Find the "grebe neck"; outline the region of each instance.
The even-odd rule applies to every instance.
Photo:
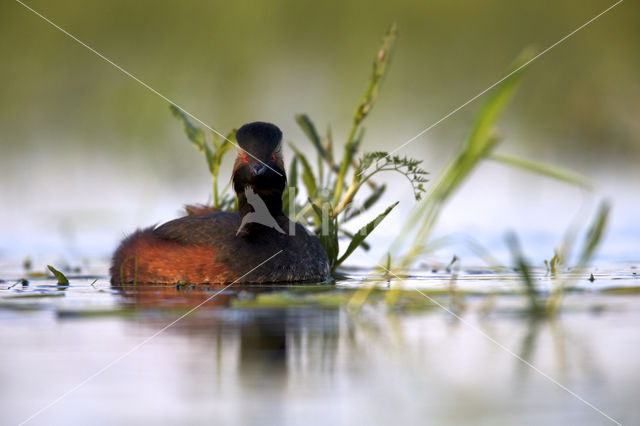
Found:
[[[256,210],[256,208],[266,207],[272,217],[277,218],[285,216],[282,206],[282,193],[277,191],[266,193],[255,193],[248,187],[249,194],[245,192],[237,193],[238,203],[238,212],[241,219],[247,214]],[[258,204],[261,202],[253,197],[259,197],[264,202],[264,206],[254,206],[254,204]],[[249,200],[246,196],[249,195]]]

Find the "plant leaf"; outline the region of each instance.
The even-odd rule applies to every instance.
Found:
[[[340,265],[365,239],[377,226],[391,211],[400,202],[396,202],[387,208],[384,212],[379,215],[372,221],[363,227],[357,232],[344,253],[336,262],[336,266]]]
[[[292,187],[295,190],[297,187],[297,164],[298,158],[295,154],[290,165],[287,188],[285,190],[283,194],[283,207],[285,210],[285,212],[292,212],[292,205],[295,205],[296,194],[291,192]]]
[[[311,205],[322,226],[321,225],[320,233],[316,233],[316,235],[326,252],[329,260],[331,273],[333,273],[338,265],[337,258],[339,252],[338,231],[338,226],[336,218],[333,218],[329,211],[323,214],[322,209],[318,206],[309,198],[308,201]],[[328,206],[328,203],[324,204]]]
[[[61,272],[56,269],[52,266],[51,265],[47,265],[48,268],[53,274],[57,280],[58,285],[64,286],[68,286],[69,282],[66,276]]]
[[[503,164],[537,174],[548,177],[555,180],[561,181],[589,190],[593,190],[592,184],[583,176],[563,168],[517,157],[498,154],[494,154],[489,157],[490,159]]]
[[[343,229],[340,229],[340,233],[341,231],[343,235],[348,238],[351,239],[355,238],[355,235],[352,233]],[[366,241],[362,241],[360,244],[360,248],[361,247],[366,251],[370,250],[371,246]]]
[[[298,114],[294,117],[296,121],[299,125],[317,150],[320,155],[325,159],[327,158],[326,152],[322,145],[321,139],[313,123],[307,114]]]
[[[467,141],[467,148],[471,154],[478,155],[487,154],[486,149],[486,145],[491,138],[492,130],[495,123],[515,93],[518,86],[524,70],[520,67],[533,57],[533,51],[530,49],[525,49],[516,60],[512,67],[513,71],[490,92],[488,97],[481,108],[477,116]]]
[[[335,172],[339,171],[339,167],[334,163],[333,152],[333,138],[331,128],[332,127],[328,126],[325,140],[323,146],[323,148],[327,155],[327,162]]]
[[[533,52],[527,48],[520,56],[512,67],[513,71],[493,88],[477,115],[471,132],[459,150],[445,166],[431,185],[427,193],[413,210],[389,248],[389,252],[395,257],[398,250],[403,247],[410,233],[415,232],[412,242],[401,258],[401,267],[408,268],[422,250],[444,207],[450,198],[464,182],[481,161],[486,158],[497,145],[499,139],[492,129],[495,123],[515,93],[524,70],[522,66],[533,56]]]
[[[307,191],[307,196],[311,197],[315,196],[316,190],[316,180],[312,169],[309,163],[304,155],[294,146],[290,144],[291,148],[294,150],[295,154],[299,159],[302,165],[303,172],[302,177],[303,182]]]
[[[189,119],[185,113],[175,105],[171,104],[170,107],[172,114],[183,122],[185,132],[189,140],[201,151],[205,152],[207,148],[206,149],[205,135],[203,131],[200,127],[195,126]]]
[[[506,239],[513,258],[514,265],[519,273],[525,288],[526,293],[529,300],[529,306],[530,312],[534,315],[540,315],[544,313],[544,309],[538,300],[538,292],[533,281],[530,269],[528,264],[522,253],[519,241],[517,237],[514,233],[508,233]]]
[[[222,141],[221,145],[217,150],[217,152],[220,157],[235,145],[233,142],[235,139],[237,130],[236,129],[232,129],[226,136],[226,138]]]
[[[369,85],[361,99],[354,115],[354,123],[358,126],[370,112],[377,98],[380,88],[388,70],[391,59],[394,49],[397,36],[397,27],[394,22],[387,31],[379,48],[373,63],[372,73],[370,78]]]
[[[608,218],[611,206],[608,201],[602,201],[599,206],[596,216],[587,233],[582,252],[579,258],[578,266],[586,266],[591,259],[601,239],[608,220]]]
[[[380,198],[383,194],[386,189],[386,184],[382,184],[375,188],[372,194],[364,201],[363,205],[363,209],[366,210],[368,209],[376,203]]]
[[[289,173],[288,181],[290,186],[297,186],[297,175],[298,177],[297,168],[297,160],[298,162],[297,156],[294,156],[290,166]]]
[[[350,220],[355,217],[367,210],[377,202],[383,194],[386,189],[386,184],[382,184],[375,188],[371,194],[365,200],[361,208],[357,209],[350,209],[346,215],[344,221]]]

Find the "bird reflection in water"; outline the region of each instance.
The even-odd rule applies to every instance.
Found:
[[[307,307],[301,308],[234,308],[234,300],[253,298],[265,293],[284,290],[279,286],[255,286],[237,285],[223,290],[225,286],[175,286],[143,284],[118,287],[125,307],[141,312],[140,321],[152,328],[159,329],[200,304],[199,308],[181,319],[164,332],[169,333],[182,333],[215,341],[216,352],[238,351],[233,358],[238,360],[238,374],[243,386],[250,388],[260,388],[267,385],[273,392],[277,387],[285,387],[288,370],[298,370],[306,367],[310,361],[317,367],[325,371],[334,365],[337,352],[340,309]],[[160,311],[166,315],[143,315],[146,311],[156,313]]]

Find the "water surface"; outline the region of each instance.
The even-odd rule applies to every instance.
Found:
[[[640,306],[638,270],[632,265],[620,265],[596,275],[594,283],[581,274],[568,275],[572,290],[566,294],[560,315],[552,319],[536,319],[528,315],[516,275],[480,270],[459,271],[454,293],[450,292],[451,274],[444,271],[422,271],[409,278],[395,308],[391,309],[383,301],[388,291],[384,283],[357,312],[346,307],[355,290],[366,284],[363,271],[349,271],[353,278],[331,285],[246,287],[234,285],[212,298],[222,287],[135,286],[121,291],[110,288],[103,263],[87,264],[88,275],[73,274],[70,287],[57,287],[51,278],[30,279],[27,286],[15,282],[17,268],[5,265],[0,286],[0,410],[3,424],[18,424],[103,368],[108,367],[36,417],[29,424],[133,424],[293,424],[362,423],[385,424],[400,422],[435,424],[614,424],[606,415],[624,424],[632,424],[640,413],[637,405],[638,371],[640,367]],[[543,289],[549,279],[545,271],[537,271],[536,280]],[[204,300],[204,305],[164,329]]]

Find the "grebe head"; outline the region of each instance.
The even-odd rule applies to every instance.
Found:
[[[263,122],[253,122],[242,126],[236,133],[236,138],[238,145],[237,156],[234,167],[232,177],[234,189],[238,194],[243,193],[246,187],[250,187],[258,194],[274,196],[281,196],[286,184],[286,177],[281,149],[282,143],[282,133],[278,127],[272,124]]]

